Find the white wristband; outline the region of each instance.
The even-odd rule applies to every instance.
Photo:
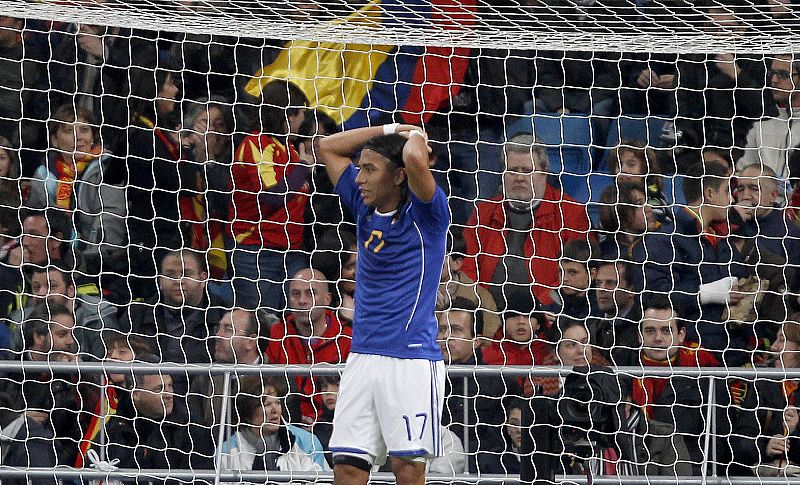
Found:
[[[399,123],[390,123],[392,124],[387,124],[383,125],[383,133],[384,135],[388,135],[396,133],[396,130],[399,125]]]

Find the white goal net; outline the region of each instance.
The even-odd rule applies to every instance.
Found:
[[[340,199],[320,157],[320,139],[345,131],[397,123],[418,125],[428,134],[432,175],[446,195],[452,219],[436,299],[437,340],[448,370],[436,457],[426,462],[428,481],[454,484],[481,481],[648,483],[652,480],[766,482],[800,476],[800,123],[800,12],[791,0],[685,1],[681,0],[284,0],[0,0],[0,483],[112,482],[332,482],[331,435],[342,371],[351,349],[363,271],[358,258],[394,243],[382,233],[357,231],[357,218]],[[396,424],[411,442],[420,418],[428,426],[427,410]],[[392,481],[392,466],[376,457],[373,479]],[[386,309],[416,307],[387,293]]]

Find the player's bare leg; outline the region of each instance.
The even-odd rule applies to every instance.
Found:
[[[334,465],[334,485],[366,485],[369,477],[369,472],[348,464],[338,463]]]
[[[392,470],[396,478],[397,485],[424,485],[425,481],[425,462],[407,460],[401,458],[391,457],[391,464]]]

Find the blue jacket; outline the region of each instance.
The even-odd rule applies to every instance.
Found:
[[[686,333],[689,340],[698,341],[702,335],[702,345],[708,349],[742,348],[747,343],[730,335],[725,325],[721,324],[725,305],[717,304],[699,304],[699,285],[713,282],[730,276],[745,277],[749,274],[740,254],[727,237],[701,236],[701,227],[698,217],[689,208],[681,207],[675,211],[674,231],[670,234],[654,233],[645,235],[645,246],[647,261],[644,265],[645,291],[668,293],[680,304],[684,316],[689,322]]]

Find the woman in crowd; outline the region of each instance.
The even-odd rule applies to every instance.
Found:
[[[552,335],[550,341],[554,342],[551,354],[543,361],[542,365],[552,365],[568,367],[603,366],[608,366],[608,363],[599,352],[594,352],[592,347],[589,343],[589,332],[584,322],[564,316],[557,318],[556,324],[552,328]],[[560,394],[563,382],[559,377],[539,377],[527,382],[525,391],[526,395],[536,394],[541,395],[556,396]]]
[[[183,183],[190,176],[181,172],[181,148],[178,129],[180,121],[177,115],[177,107],[181,92],[177,82],[177,70],[163,65],[154,71],[142,68],[131,68],[131,94],[128,100],[131,124],[127,136],[127,154],[128,182],[127,193],[129,212],[128,226],[129,230],[131,273],[138,278],[132,282],[136,296],[146,297],[156,293],[154,276],[161,253],[167,250],[191,246],[189,236],[183,232],[182,218],[177,194],[184,187],[193,187],[192,183]]]
[[[228,214],[231,221],[228,245],[232,250],[231,263],[233,286],[237,306],[247,308],[265,307],[275,311],[283,311],[285,304],[283,284],[288,275],[294,274],[308,264],[302,249],[304,226],[304,217],[310,189],[308,181],[313,160],[301,145],[294,146],[304,120],[308,101],[304,93],[295,85],[287,81],[273,81],[264,86],[262,93],[263,102],[259,118],[253,127],[253,132],[237,147],[231,172],[232,199]]]
[[[48,125],[50,150],[44,163],[37,168],[26,205],[35,208],[55,207],[72,214],[83,268],[90,275],[125,271],[126,267],[113,264],[124,260],[124,247],[127,242],[127,228],[125,222],[127,211],[124,186],[109,183],[118,161],[105,151],[99,141],[99,128],[93,115],[88,109],[65,104],[55,110]]]
[[[329,469],[324,457],[322,445],[313,434],[287,423],[283,417],[283,397],[286,392],[284,384],[273,378],[263,378],[257,375],[244,377],[239,380],[239,393],[236,398],[236,409],[239,419],[238,429],[233,436],[222,444],[222,469],[236,471],[320,471]]]
[[[224,279],[227,269],[227,260],[224,250],[224,227],[228,220],[228,211],[231,199],[229,189],[233,149],[232,144],[233,116],[230,103],[222,97],[214,97],[210,100],[206,99],[192,100],[185,103],[183,118],[182,146],[187,150],[187,157],[192,168],[193,180],[188,180],[194,189],[188,196],[181,199],[181,212],[195,212],[195,221],[191,226],[193,249],[208,251],[209,273],[212,280]]]

